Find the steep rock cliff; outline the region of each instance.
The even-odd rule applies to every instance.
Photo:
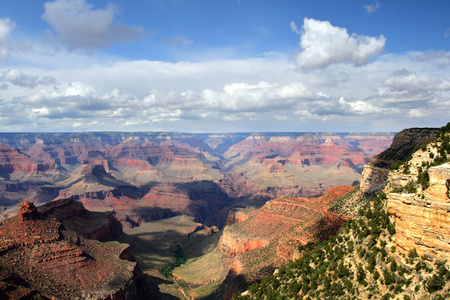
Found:
[[[363,171],[360,186],[362,194],[368,196],[373,196],[384,188],[389,173],[390,165],[398,161],[407,161],[417,146],[420,146],[435,137],[438,130],[437,128],[412,128],[410,129],[406,129],[396,134],[390,147],[381,153],[372,158],[372,160],[365,167]]]
[[[385,191],[388,196],[388,212],[395,216],[396,234],[395,238],[397,250],[402,253],[406,253],[416,248],[417,253],[432,261],[436,259],[440,261],[444,261],[450,258],[450,199],[449,195],[450,181],[450,163],[439,163],[450,159],[450,134],[446,133],[436,140],[416,151],[410,160],[390,172]]]

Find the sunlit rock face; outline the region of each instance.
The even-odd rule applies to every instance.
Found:
[[[328,204],[354,190],[354,187],[346,186],[339,186],[329,189],[322,197],[312,198],[297,198],[283,197],[268,201],[264,206],[257,210],[252,209],[238,208],[231,211],[228,219],[231,224],[225,227],[219,243],[219,249],[229,258],[234,258],[228,262],[235,272],[248,271],[249,268],[261,268],[288,262],[294,259],[296,249],[299,244],[303,244],[321,237],[325,237],[334,232],[341,226],[343,218],[328,211]],[[268,259],[261,259],[261,255],[266,256]]]
[[[411,128],[403,130],[395,135],[392,144],[389,148],[372,158],[369,164],[366,165],[363,171],[360,185],[362,194],[368,196],[373,196],[384,188],[389,174],[390,165],[398,161],[405,161],[409,159],[410,155],[414,152],[414,148],[423,144],[435,137],[439,129],[433,128]]]
[[[450,162],[442,165],[429,168],[429,174],[430,180],[429,187],[421,193],[388,193],[388,211],[395,216],[396,232],[395,236],[397,249],[402,253],[406,253],[416,248],[417,253],[431,260],[437,259],[441,261],[444,261],[450,258],[450,200],[449,196],[450,174]],[[402,184],[396,183],[394,178],[393,186]]]

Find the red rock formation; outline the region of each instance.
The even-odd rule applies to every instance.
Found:
[[[234,207],[229,211],[226,223],[227,226],[230,225],[244,221],[251,217],[252,215],[256,213],[256,209],[255,209],[251,207]]]
[[[18,212],[19,219],[24,220],[30,220],[34,219],[37,215],[37,210],[34,204],[34,203],[27,199],[21,204],[21,205]]]
[[[271,264],[278,264],[292,260],[295,247],[300,243],[305,244],[309,241],[321,237],[325,237],[338,229],[343,221],[341,217],[328,212],[328,204],[352,191],[355,187],[339,186],[328,190],[323,196],[316,198],[292,198],[284,197],[269,201],[260,209],[246,220],[225,227],[218,248],[228,257],[235,257],[231,265],[239,265],[240,270],[245,269],[248,264],[260,264],[259,267],[266,267]],[[264,247],[268,248],[263,256],[272,255],[271,259],[264,262],[259,261],[258,254],[253,254],[251,250],[263,249]]]
[[[37,161],[13,148],[7,147],[0,144],[0,174],[7,179],[17,182],[26,182],[24,181],[32,182],[41,181],[54,182],[63,179],[64,175],[60,171],[58,166],[54,163]]]
[[[157,173],[157,171],[155,167],[154,167],[146,161],[135,159],[118,158],[111,161],[116,166],[123,166],[131,168],[136,168],[141,171],[152,171],[152,173]]]
[[[64,299],[86,298],[105,299],[137,299],[142,297],[140,283],[137,279],[139,272],[135,263],[119,258],[125,256],[129,246],[115,242],[102,243],[84,238],[74,231],[68,229],[55,219],[47,217],[43,213],[30,219],[23,219],[18,216],[7,220],[0,225],[0,291],[6,285],[7,289],[2,291],[2,296],[9,298],[22,293],[29,295],[37,294],[47,298]],[[36,211],[29,202],[25,202],[23,206],[23,212]],[[13,281],[12,277],[20,279]]]
[[[122,232],[122,226],[115,218],[111,212],[93,212],[86,210],[81,202],[69,199],[64,199],[53,201],[41,206],[37,209],[41,214],[47,217],[56,219],[70,229],[80,234],[84,237],[89,239],[93,239],[101,241],[108,241],[116,239]]]

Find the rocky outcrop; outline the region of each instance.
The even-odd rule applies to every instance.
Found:
[[[4,222],[0,225],[0,297],[8,299],[18,294],[39,295],[44,298],[67,299],[142,299],[145,285],[140,277],[136,263],[121,259],[128,256],[129,250],[128,245],[115,242],[102,243],[91,239],[86,239],[56,219],[45,214],[55,215],[57,209],[65,214],[71,214],[61,206],[65,204],[70,206],[71,202],[62,202],[52,208],[43,209],[43,214],[38,211],[31,202],[25,201],[21,206],[19,215]]]
[[[256,209],[252,207],[248,207],[244,206],[243,207],[237,206],[238,207],[234,207],[229,211],[226,223],[227,226],[230,225],[241,222],[246,220],[256,213]]]
[[[37,210],[33,202],[29,201],[30,200],[25,200],[21,205],[18,212],[18,216],[20,220],[32,220],[36,218],[37,218],[38,214]]]
[[[389,173],[389,169],[387,168],[377,167],[370,163],[363,169],[362,175],[362,179],[361,177],[360,187],[362,194],[370,196],[375,194],[380,191],[385,187],[386,183]]]
[[[360,185],[362,194],[366,196],[373,196],[384,188],[389,173],[390,165],[398,161],[406,161],[413,153],[415,148],[422,145],[436,136],[438,129],[436,128],[413,128],[409,129],[406,129],[396,134],[390,147],[381,153],[372,158],[369,164],[366,165],[363,172]]]
[[[393,192],[393,188],[387,189],[387,191],[391,191],[388,195],[388,212],[395,216],[396,233],[395,237],[396,247],[400,253],[407,253],[415,248],[418,254],[430,260],[435,260],[444,261],[450,259],[450,200],[449,193],[450,171],[450,162],[439,166],[431,167],[428,172],[430,180],[428,188],[423,191],[423,193]],[[405,183],[396,183],[393,178],[394,183],[390,186],[401,186]]]
[[[98,240],[103,242],[117,239],[117,238],[123,231],[121,225],[114,216],[112,212],[93,212],[86,210],[81,202],[69,198],[50,202],[38,208],[38,211],[44,216],[56,219],[68,228],[80,234],[85,238]]]
[[[225,227],[219,243],[219,249],[228,257],[234,259],[228,262],[230,267],[240,266],[233,271],[238,273],[252,265],[251,268],[258,269],[287,262],[293,259],[295,247],[299,244],[305,244],[312,240],[325,237],[334,232],[341,226],[344,219],[328,211],[328,204],[352,191],[355,187],[339,186],[328,190],[323,196],[316,198],[295,198],[283,197],[269,201],[261,208],[242,221]],[[232,215],[237,213],[232,210]]]

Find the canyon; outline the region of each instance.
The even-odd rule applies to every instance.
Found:
[[[16,215],[22,199],[29,199],[38,204],[70,197],[83,203],[86,208],[95,211],[114,211],[116,217],[125,227],[136,227],[148,222],[181,214],[193,216],[200,222],[221,228],[225,225],[229,209],[237,202],[248,200],[265,201],[283,196],[300,197],[322,195],[328,188],[339,185],[350,185],[359,179],[363,167],[373,156],[389,146],[394,135],[390,133],[259,133],[199,134],[152,132],[145,133],[93,132],[89,133],[0,133],[0,220]]]
[[[216,299],[230,298],[233,291],[242,290],[242,280],[251,282],[273,272],[276,268],[300,257],[298,246],[326,238],[334,233],[373,196],[382,191],[387,195],[387,208],[395,223],[395,249],[406,255],[413,250],[431,262],[445,262],[450,251],[448,229],[450,163],[434,164],[436,157],[447,161],[450,155],[442,149],[449,140],[428,144],[440,130],[431,128],[411,128],[394,134],[292,133],[184,134],[180,133],[145,133],[11,134],[2,134],[0,198],[5,224],[16,218],[28,219],[18,207],[19,199],[26,196],[38,203],[47,203],[36,210],[85,238],[104,241],[119,240],[130,245],[129,252],[137,257],[151,287],[159,292],[159,297],[196,298],[216,293]],[[175,244],[185,251],[187,263],[173,269],[173,277],[168,281],[161,282],[160,268],[171,263]],[[423,186],[419,181],[426,168],[429,183]],[[415,191],[407,190],[413,183]],[[27,169],[31,175],[24,175]]]
[[[259,133],[202,134],[166,133],[12,133],[0,135],[3,157],[0,161],[0,219],[16,218],[21,201],[26,198],[45,208],[38,211],[65,216],[56,220],[86,238],[107,241],[112,238],[130,244],[130,250],[139,262],[150,284],[155,290],[182,298],[184,294],[206,295],[205,290],[213,291],[222,282],[234,284],[235,279],[225,280],[231,276],[245,275],[248,280],[258,278],[261,274],[298,257],[297,246],[334,233],[346,218],[330,210],[332,202],[350,192],[354,193],[364,167],[373,156],[388,148],[393,138],[393,133]],[[159,270],[173,260],[171,252],[177,243],[185,250],[190,264],[173,269],[174,282],[185,282],[194,289],[181,289],[175,284],[161,283]],[[91,213],[82,212],[83,218],[73,217],[66,206],[77,212],[86,207]],[[93,226],[92,221],[94,215],[104,220]],[[24,175],[23,170],[30,170],[30,175]],[[204,264],[211,266],[209,270],[204,270]]]

